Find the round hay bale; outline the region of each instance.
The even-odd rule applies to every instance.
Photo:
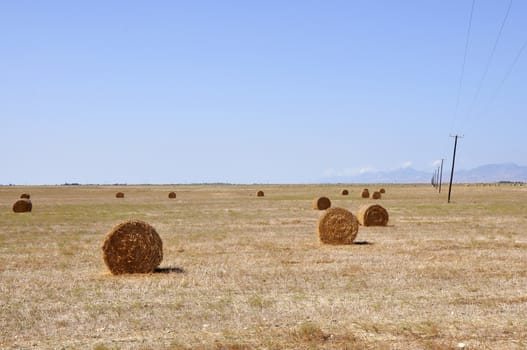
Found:
[[[386,226],[388,222],[389,217],[388,213],[385,208],[380,205],[376,204],[368,204],[360,206],[357,215],[357,217],[360,225],[365,226]]]
[[[116,198],[124,198],[124,193],[122,192],[117,192],[115,195]]]
[[[256,195],[258,196],[256,197],[264,197],[264,192],[260,190],[259,190]]]
[[[174,199],[176,198],[176,194],[175,192],[171,192],[168,194],[168,198],[170,199]]]
[[[369,195],[369,190],[367,189],[363,189],[362,194],[361,192],[361,197],[364,198],[369,198],[370,194]]]
[[[21,199],[30,199],[30,194],[26,193],[22,193],[20,196]]]
[[[313,209],[318,210],[325,210],[331,207],[331,202],[329,198],[325,197],[317,197],[319,198],[315,198],[313,202]]]
[[[319,218],[317,226],[318,226],[318,235],[321,242],[328,244],[351,244],[357,236],[359,224],[357,218],[348,210],[341,208],[330,208]]]
[[[384,194],[386,192],[384,188],[382,188],[378,191],[382,194]]]
[[[341,192],[341,196],[342,195],[346,196],[349,195],[349,191],[347,189],[343,189]]]
[[[374,199],[381,199],[381,193],[379,191],[375,191],[375,193],[374,191],[371,198]]]
[[[13,211],[16,213],[31,212],[32,210],[32,204],[30,200],[25,198],[24,199],[20,199],[16,201],[13,205]]]
[[[106,235],[102,248],[104,262],[113,275],[129,273],[151,273],[157,268],[163,259],[162,240],[156,231],[152,226],[145,222],[137,220],[131,220],[122,223],[116,226],[110,231]]]

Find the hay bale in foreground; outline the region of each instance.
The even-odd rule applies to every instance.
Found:
[[[30,199],[30,194],[26,193],[22,193],[20,196],[20,199]]]
[[[382,194],[384,194],[386,192],[384,188],[382,188],[378,191]]]
[[[264,192],[260,190],[259,190],[256,195],[258,196],[256,197],[264,197]]]
[[[357,218],[348,210],[341,208],[330,208],[319,218],[317,226],[318,226],[318,235],[321,242],[327,244],[351,244],[357,236],[359,226]]]
[[[369,198],[370,194],[369,195],[369,190],[367,189],[363,189],[362,194],[361,192],[361,197],[364,198]]]
[[[25,199],[20,199],[18,200],[14,203],[12,208],[15,213],[31,212],[32,210],[32,203],[29,199],[23,198]]]
[[[318,210],[325,210],[331,207],[331,202],[329,198],[327,197],[317,197],[319,198],[315,198],[313,202],[313,209]]]
[[[341,195],[347,195],[345,196],[349,195],[349,191],[346,189],[344,189],[341,191]]]
[[[157,268],[163,259],[162,240],[156,231],[152,226],[145,222],[137,220],[131,220],[122,223],[116,226],[110,231],[106,235],[102,248],[104,262],[112,274],[139,273],[151,273]]]
[[[115,196],[117,198],[124,198],[124,193],[122,192],[117,192]]]
[[[174,199],[176,198],[176,194],[175,192],[171,192],[168,194],[168,198],[170,199]]]
[[[381,199],[381,193],[379,191],[375,191],[374,193],[373,191],[372,198],[373,199]]]
[[[386,226],[388,222],[389,218],[388,212],[385,208],[380,205],[376,204],[365,204],[360,207],[357,213],[357,217],[360,225],[365,226]]]

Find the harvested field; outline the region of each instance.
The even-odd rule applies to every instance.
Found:
[[[271,196],[256,200],[256,186],[170,186],[126,186],[126,201],[115,201],[116,186],[0,187],[0,348],[5,349],[358,349],[455,349],[458,343],[465,343],[468,349],[527,349],[527,232],[527,188],[523,186],[453,186],[452,203],[428,185],[391,185],[382,205],[391,213],[388,227],[361,227],[353,245],[321,245],[315,231],[321,212],[312,210],[312,201],[321,193],[338,193],[337,185],[265,185]],[[150,223],[163,239],[163,262],[153,274],[111,275],[101,258],[101,244],[109,228],[132,218]],[[13,213],[12,203],[23,191],[38,199],[38,209],[24,216]],[[360,203],[340,197],[331,204],[356,213]],[[166,200],[167,192],[176,190],[182,206]],[[359,193],[365,185],[349,185],[350,193]]]

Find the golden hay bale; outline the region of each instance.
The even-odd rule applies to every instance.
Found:
[[[341,195],[349,195],[349,191],[347,189],[343,189],[341,192]]]
[[[176,194],[175,192],[171,192],[168,194],[168,198],[172,199],[176,198]]]
[[[367,189],[363,189],[362,194],[361,192],[361,197],[364,198],[369,198],[370,194],[369,195],[369,190]]]
[[[317,197],[319,198],[315,198],[313,202],[313,209],[320,210],[325,210],[331,207],[331,202],[329,198],[325,197]]]
[[[387,210],[380,205],[376,204],[367,204],[360,206],[357,215],[357,217],[360,225],[367,226],[386,226],[389,220],[389,216]]]
[[[30,199],[30,194],[26,193],[22,193],[20,197],[22,199]]]
[[[106,235],[102,248],[103,254],[103,259],[112,274],[137,273],[151,273],[157,268],[163,259],[162,240],[156,231],[152,226],[145,222],[137,220],[131,220],[122,223],[116,226],[110,231]]]
[[[382,194],[384,194],[386,192],[384,188],[382,188],[378,191]]]
[[[348,210],[341,208],[330,208],[319,218],[317,226],[318,226],[318,235],[321,242],[328,244],[351,244],[357,235],[359,226],[357,218]]]
[[[24,199],[20,199],[15,202],[12,209],[16,213],[31,212],[32,210],[32,204],[30,200],[25,198]]]
[[[124,198],[124,193],[122,192],[117,192],[115,195],[116,198]]]
[[[373,192],[373,193],[371,198],[374,199],[381,199],[381,193],[377,191]]]
[[[257,197],[263,197],[264,196],[264,192],[260,190],[257,192]]]

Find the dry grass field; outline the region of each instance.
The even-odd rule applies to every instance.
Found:
[[[527,349],[527,186],[455,185],[452,203],[446,204],[446,186],[440,196],[430,185],[383,185],[387,191],[377,203],[386,207],[391,217],[387,227],[361,227],[354,245],[330,246],[319,244],[315,225],[322,212],[312,209],[313,198],[329,196],[333,207],[344,207],[354,212],[369,200],[359,198],[364,186],[345,185],[351,195],[342,197],[339,185],[312,185],[210,186],[140,186],[0,187],[0,349],[415,349],[457,349],[460,342],[468,349]],[[115,225],[129,219],[142,219],[155,227],[163,241],[164,258],[157,273],[145,275],[110,275],[100,255],[105,234]],[[32,213],[12,213],[12,205],[24,191],[31,194]],[[115,199],[116,191],[125,192],[125,199]],[[265,197],[256,198],[256,190],[264,190]],[[167,199],[170,191],[176,191],[177,199]],[[379,186],[368,185],[371,192]]]

